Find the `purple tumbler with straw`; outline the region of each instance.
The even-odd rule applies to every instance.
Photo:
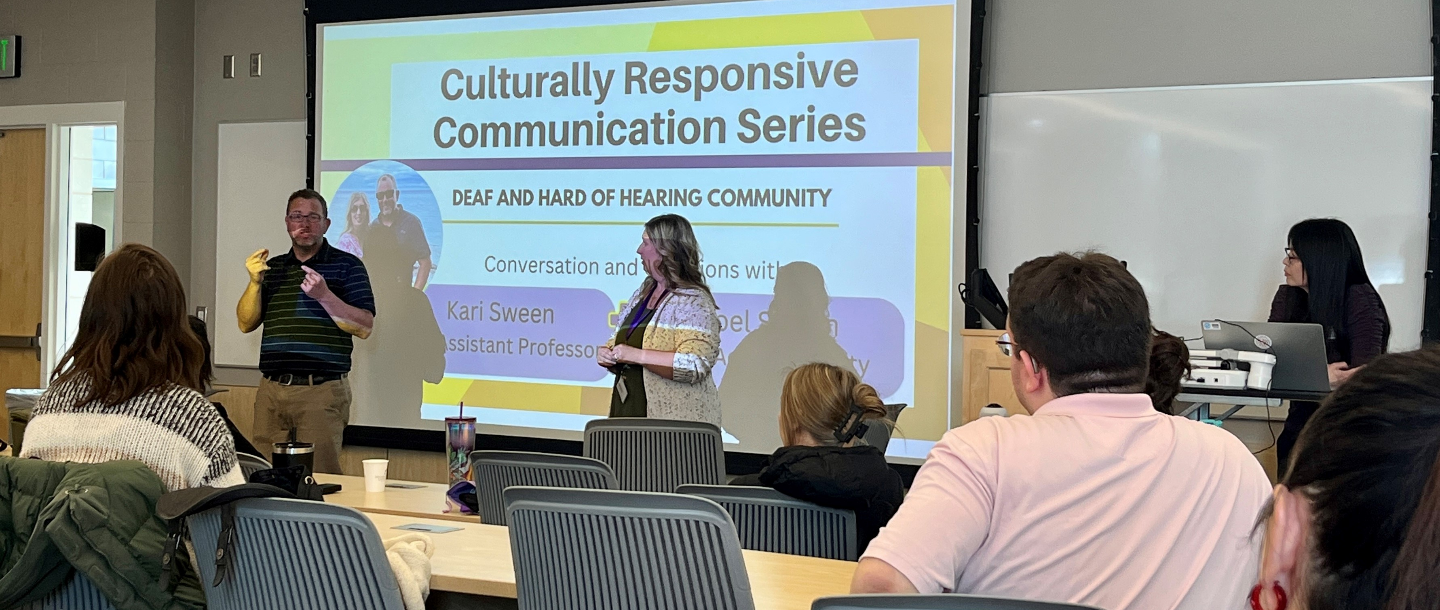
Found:
[[[448,469],[448,482],[451,486],[460,481],[470,480],[471,470],[469,455],[475,448],[476,424],[476,418],[463,416],[463,401],[459,405],[459,416],[445,418],[446,438],[446,453]]]

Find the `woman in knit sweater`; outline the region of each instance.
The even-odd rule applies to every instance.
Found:
[[[598,350],[598,363],[616,375],[611,404],[610,417],[644,417],[721,423],[720,397],[710,372],[719,354],[719,321],[715,302],[700,267],[701,252],[689,221],[679,215],[666,214],[647,221],[638,252],[648,275],[619,315],[616,336]]]
[[[215,408],[200,394],[203,350],[186,319],[184,290],[172,265],[154,249],[129,243],[104,259],[95,272],[84,302],[74,342],[53,373],[49,389],[39,398],[27,429],[21,457],[85,463],[132,459],[148,464],[171,491],[198,486],[227,486],[244,483],[232,438]]]

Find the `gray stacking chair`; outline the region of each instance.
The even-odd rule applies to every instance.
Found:
[[[754,604],[741,549],[730,517],[718,504],[699,497],[657,493],[513,486],[504,491],[520,610],[690,610],[754,610]]]
[[[15,610],[117,610],[93,584],[90,580],[78,571],[74,571],[67,582],[41,600],[18,606]]]
[[[237,452],[237,458],[244,477],[248,483],[251,475],[255,472],[272,468],[271,463],[261,457],[241,452]]]
[[[949,594],[934,595],[859,595],[824,597],[814,600],[811,610],[1103,610],[1092,606],[997,597]]]
[[[675,493],[699,496],[712,500],[727,510],[736,526],[742,548],[762,551],[852,561],[858,559],[857,522],[854,511],[824,507],[791,497],[768,487],[736,486],[683,485]]]
[[[592,489],[617,489],[616,477],[610,467],[603,462],[585,457],[528,452],[481,450],[470,453],[473,478],[475,482],[481,522],[486,524],[507,525],[502,491],[513,486],[537,486]]]
[[[353,508],[310,501],[273,498],[258,498],[235,501],[236,512],[231,575],[215,586],[215,555],[223,508],[214,508],[189,518],[189,527],[204,591],[211,610],[252,610],[262,608],[284,608],[294,610],[345,610],[357,608],[384,610],[403,610],[403,603],[395,576],[391,570],[378,532],[369,520]]]
[[[702,422],[640,418],[611,418],[592,420],[586,424],[583,446],[584,456],[602,461],[614,469],[620,490],[671,493],[680,485],[691,484],[717,485],[724,482],[725,468],[722,437],[718,426]]]

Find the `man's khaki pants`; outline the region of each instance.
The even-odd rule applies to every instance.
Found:
[[[314,471],[320,473],[341,474],[339,458],[343,432],[349,418],[351,395],[348,379],[335,380],[316,385],[285,385],[263,378],[256,395],[254,435],[255,445],[262,451],[273,451],[274,443],[287,441],[291,429],[297,432],[297,440],[314,444]]]

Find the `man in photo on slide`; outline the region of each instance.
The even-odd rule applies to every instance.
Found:
[[[270,258],[268,249],[257,250],[245,262],[250,280],[236,307],[239,329],[247,334],[264,324],[259,365],[263,378],[256,395],[254,441],[262,451],[270,450],[294,431],[298,440],[314,444],[314,471],[339,474],[339,456],[343,431],[348,422],[351,394],[347,376],[351,367],[352,337],[368,338],[374,325],[375,303],[367,271],[359,258],[331,246],[324,236],[330,225],[325,198],[311,189],[300,189],[289,196],[284,221],[293,246],[286,254]]]
[[[421,222],[416,215],[404,209],[400,202],[401,192],[393,175],[384,173],[377,179],[374,196],[379,206],[379,214],[370,227],[365,260],[370,263],[377,276],[383,273],[395,273],[403,282],[423,291],[427,283],[432,269],[431,250]]]

